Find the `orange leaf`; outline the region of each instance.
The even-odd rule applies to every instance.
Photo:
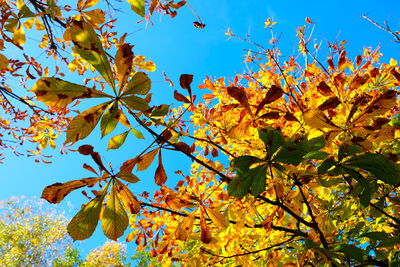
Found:
[[[149,152],[138,158],[137,165],[137,170],[139,171],[143,171],[147,169],[151,164],[153,161],[159,150],[159,148],[157,148]]]
[[[156,170],[155,177],[154,175],[155,183],[160,186],[164,184],[167,180],[167,176],[164,168],[162,162],[162,158],[161,149],[159,152],[159,159],[158,164],[159,164]]]
[[[334,95],[332,91],[328,85],[323,81],[321,81],[317,86],[317,91],[324,96],[330,96]]]
[[[211,242],[212,238],[210,231],[207,225],[206,220],[204,216],[204,214],[203,210],[200,214],[200,223],[201,237],[200,239],[202,242],[207,244]]]
[[[141,208],[140,202],[137,199],[127,187],[127,186],[123,184],[123,183],[116,179],[117,189],[117,191],[118,195],[127,211],[132,214],[138,214]]]
[[[269,104],[277,100],[283,95],[284,91],[279,87],[275,85],[272,85],[268,91],[265,97],[261,102],[257,108],[256,115],[259,113],[266,104]]]

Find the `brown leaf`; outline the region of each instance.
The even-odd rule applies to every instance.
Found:
[[[197,21],[193,22],[194,27],[203,29],[203,27],[204,29],[206,25]]]
[[[134,157],[136,158],[130,159],[124,162],[122,166],[120,167],[120,171],[123,172],[132,172],[134,167],[138,162],[138,158]]]
[[[275,85],[272,85],[266,94],[265,98],[263,99],[257,108],[256,115],[262,110],[264,106],[273,102],[279,99],[284,93],[283,89],[282,88]]]
[[[329,98],[320,105],[318,107],[319,110],[324,111],[324,110],[336,108],[341,102],[339,98],[335,96]]]
[[[132,50],[132,45],[125,43],[119,46],[115,56],[115,64],[117,68],[117,73],[120,87],[120,91],[121,91],[127,80],[130,74],[132,69],[133,63],[134,54]]]
[[[157,148],[149,152],[138,158],[137,165],[137,170],[139,171],[143,171],[147,169],[151,164],[153,161],[159,150],[159,148]]]
[[[324,96],[330,96],[334,95],[332,91],[328,85],[323,81],[321,81],[317,86],[317,91]]]
[[[393,68],[391,71],[391,73],[399,82],[400,80],[400,73],[398,72]]]
[[[338,67],[339,69],[347,62],[346,51],[342,51],[340,55],[338,63]]]
[[[288,112],[284,115],[284,119],[288,121],[292,121],[299,122],[299,121],[294,115],[294,114]]]
[[[180,86],[184,89],[188,90],[190,96],[192,95],[191,88],[191,86],[190,86],[193,80],[193,75],[189,74],[181,74],[180,79]]]
[[[78,152],[83,155],[91,155],[94,151],[94,147],[90,145],[82,145],[78,148]]]
[[[89,171],[94,173],[94,174],[98,175],[98,174],[94,168],[89,165],[85,163],[84,165],[83,163],[83,168]]]
[[[201,211],[200,216],[200,224],[201,236],[200,240],[204,243],[207,244],[211,242],[212,238],[210,231],[205,218],[204,213],[205,212]]]
[[[167,176],[164,167],[162,163],[162,157],[161,150],[159,151],[158,166],[156,170],[154,178],[157,185],[162,186],[167,180]]]
[[[187,154],[191,154],[192,152],[191,148],[190,147],[190,146],[183,142],[177,142],[179,143],[175,143],[174,145],[176,149],[183,152]]]
[[[269,112],[265,113],[258,118],[267,119],[279,119],[280,117],[280,116],[279,112]]]
[[[184,96],[181,94],[176,90],[174,90],[174,98],[178,101],[186,103],[191,103],[191,101],[185,96]]]
[[[251,109],[249,104],[248,99],[246,92],[243,87],[229,86],[231,87],[227,87],[227,94],[236,100],[246,109],[249,114],[252,114]]]
[[[95,184],[104,179],[97,177],[93,177],[95,178],[86,178],[78,180],[75,180],[64,183],[56,183],[46,187],[43,191],[42,194],[41,198],[46,199],[49,203],[53,203],[53,204],[61,202],[65,197],[67,195],[71,192],[79,188],[86,186],[90,187],[95,185]]]
[[[365,84],[368,80],[369,79],[369,75],[368,74],[362,75],[357,74],[352,80],[350,83],[349,87],[350,88],[348,89],[352,91],[357,89],[361,86]]]

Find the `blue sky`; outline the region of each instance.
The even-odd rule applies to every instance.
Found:
[[[179,75],[183,73],[194,74],[195,78],[192,87],[196,88],[206,76],[215,77],[231,77],[244,71],[243,57],[246,53],[245,49],[251,48],[250,44],[229,37],[224,34],[228,29],[240,36],[250,35],[251,39],[268,47],[269,31],[263,28],[265,20],[270,17],[278,24],[273,28],[276,35],[282,34],[278,45],[283,52],[283,56],[288,56],[297,50],[295,36],[297,27],[305,24],[305,16],[317,23],[313,36],[325,45],[326,41],[347,40],[348,56],[352,58],[361,53],[364,47],[380,47],[384,55],[383,60],[387,62],[391,58],[400,59],[400,44],[393,43],[391,36],[371,24],[359,15],[364,14],[379,22],[387,21],[392,28],[399,30],[400,11],[397,1],[325,1],[294,1],[228,0],[208,1],[195,0],[188,1],[207,26],[203,29],[196,29],[192,24],[197,18],[188,7],[180,9],[176,18],[171,19],[167,16],[153,15],[154,26],[146,27],[145,23],[136,23],[140,18],[128,9],[126,5],[122,5],[123,12],[115,15],[121,18],[117,28],[122,35],[125,31],[129,34],[126,41],[134,45],[135,54],[144,55],[157,64],[157,71],[149,75],[153,82],[154,104],[166,104],[175,103],[173,99],[173,90],[179,87],[171,88],[163,80],[163,71],[174,81],[175,85],[179,85]],[[53,155],[53,163],[48,165],[34,163],[32,158],[16,157],[6,153],[6,158],[0,169],[2,176],[2,185],[0,189],[0,199],[23,195],[30,196],[40,196],[44,187],[53,183],[89,177],[90,173],[80,167],[85,163],[92,163],[89,158],[76,153],[60,156],[57,151],[49,149],[47,153]],[[124,161],[137,155],[151,140],[142,141],[136,140],[131,136],[126,145],[121,150],[106,152],[107,141],[111,136],[99,141],[100,135],[97,128],[89,138],[78,143],[75,147],[86,143],[95,144],[96,151],[100,152],[106,162],[112,162],[115,169]],[[177,180],[174,171],[179,170],[188,173],[190,162],[185,159],[176,160],[176,154],[167,154],[164,158],[171,185]],[[155,188],[152,177],[155,167],[149,171],[137,174],[143,180],[132,188],[132,192],[139,193],[144,189],[151,191]],[[93,237],[79,246],[86,251],[103,244],[105,239],[98,230]],[[65,199],[71,203],[76,212],[81,204],[87,200],[78,190]],[[74,78],[73,82],[82,83],[79,78]],[[114,133],[121,133],[123,128],[118,128]],[[65,139],[63,135],[59,140],[60,145]]]

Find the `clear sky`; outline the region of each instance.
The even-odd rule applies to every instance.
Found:
[[[171,88],[163,80],[162,72],[166,73],[179,86],[179,75],[183,73],[194,74],[195,78],[192,87],[196,88],[206,76],[217,77],[232,77],[237,73],[242,73],[245,69],[243,62],[244,49],[251,48],[249,44],[230,38],[224,34],[228,29],[240,36],[250,35],[253,40],[268,47],[270,32],[263,28],[265,20],[270,17],[278,24],[273,28],[276,35],[282,34],[278,46],[286,57],[297,50],[295,36],[297,27],[305,24],[305,16],[317,24],[313,36],[325,45],[326,41],[347,40],[348,56],[352,58],[361,53],[364,47],[380,47],[384,55],[383,62],[393,58],[400,61],[400,44],[393,43],[391,36],[361,18],[362,13],[379,22],[387,21],[392,28],[399,30],[400,11],[397,1],[333,1],[221,0],[194,0],[189,3],[207,26],[203,29],[196,29],[191,23],[197,19],[190,9],[186,7],[180,9],[176,18],[171,19],[167,16],[154,15],[153,19],[154,25],[146,27],[146,23],[136,23],[140,18],[124,5],[119,5],[124,12],[115,14],[121,18],[118,30],[121,35],[125,32],[129,33],[126,41],[134,45],[135,54],[144,55],[157,64],[157,71],[149,75],[153,82],[154,104],[173,104],[173,90],[179,87]],[[80,167],[85,163],[92,163],[89,158],[76,153],[60,156],[57,150],[50,149],[45,152],[53,155],[52,164],[35,164],[32,158],[18,157],[5,153],[6,158],[0,168],[1,178],[0,199],[6,199],[12,196],[40,196],[44,187],[53,183],[89,177],[90,173]],[[100,152],[106,162],[112,162],[114,167],[118,168],[120,163],[134,156],[152,140],[140,141],[136,140],[131,136],[125,146],[117,151],[106,152],[107,142],[111,136],[99,141],[99,130],[95,129],[91,137],[76,144],[76,148],[80,145],[90,143]],[[190,162],[184,159],[176,158],[176,154],[169,154],[164,158],[171,185],[177,180],[174,171],[179,170],[188,172]],[[132,191],[138,193],[145,189],[150,191],[157,187],[152,186],[155,166],[150,171],[137,174],[142,181],[132,186]],[[105,239],[98,230],[93,237],[79,246],[86,251],[102,244]],[[73,214],[86,199],[78,190],[66,198],[74,208]],[[63,135],[59,140],[60,145],[65,139]],[[123,128],[119,128],[114,133],[121,133]],[[82,83],[78,78],[72,82]],[[134,253],[130,245],[130,254]]]

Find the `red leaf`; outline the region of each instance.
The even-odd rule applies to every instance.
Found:
[[[321,81],[317,86],[317,91],[324,96],[332,96],[333,94],[333,93],[329,86],[323,81]]]
[[[334,96],[332,97],[331,97],[325,101],[320,105],[318,107],[319,110],[324,111],[324,110],[336,108],[341,102],[338,97]]]
[[[190,146],[183,142],[177,142],[179,143],[175,143],[174,145],[176,149],[185,153],[186,154],[191,154],[192,152],[192,151],[190,147]]]
[[[157,185],[162,186],[167,180],[167,176],[164,167],[162,163],[162,157],[161,150],[159,151],[158,166],[156,170],[154,178]]]

